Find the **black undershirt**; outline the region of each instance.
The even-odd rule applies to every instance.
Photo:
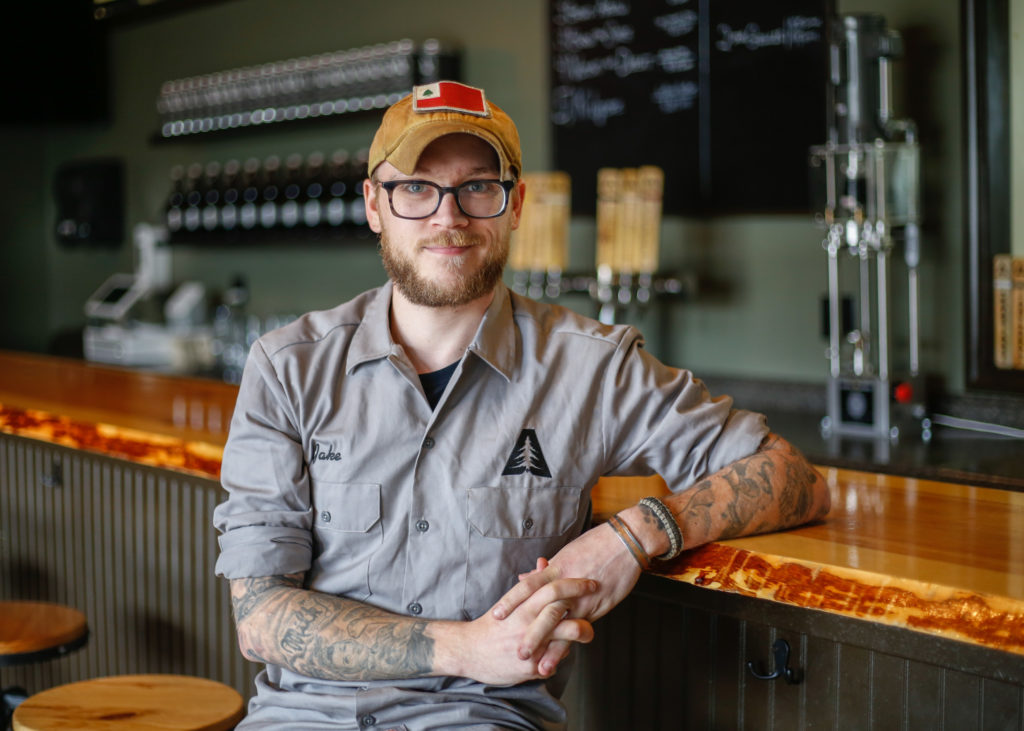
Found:
[[[442,395],[459,361],[457,361],[439,370],[427,373],[423,373],[419,375],[424,392],[432,409],[436,408],[436,406]]]

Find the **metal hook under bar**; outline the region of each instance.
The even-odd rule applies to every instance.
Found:
[[[799,684],[802,680],[802,672],[798,669],[793,669],[789,667],[790,646],[785,639],[778,639],[773,644],[774,670],[766,674],[760,672],[756,669],[753,661],[748,661],[747,667],[753,676],[760,679],[770,680],[783,676],[788,684]]]

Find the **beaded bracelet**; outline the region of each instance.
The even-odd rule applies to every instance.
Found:
[[[658,557],[658,560],[666,561],[676,558],[684,549],[683,535],[678,523],[669,508],[660,500],[654,497],[645,497],[638,503],[651,510],[668,536],[670,544],[669,551]]]
[[[618,537],[631,553],[643,571],[650,567],[650,558],[640,542],[625,523],[616,514],[609,518],[609,524]]]

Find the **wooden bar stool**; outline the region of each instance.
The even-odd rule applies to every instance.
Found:
[[[27,664],[60,657],[84,645],[88,636],[87,620],[84,614],[76,609],[55,603],[30,601],[5,600],[0,602],[0,666]]]
[[[86,616],[79,610],[55,603],[31,601],[5,600],[0,602],[0,667],[29,664],[59,658],[83,646],[89,637]],[[3,727],[7,728],[12,710],[26,698],[26,691],[21,687],[0,688],[0,696]]]
[[[70,683],[43,691],[30,697],[16,708],[13,717],[13,730],[18,731],[52,731],[58,729],[74,729],[81,731],[161,730],[220,731],[233,728],[244,716],[242,696],[234,689],[220,682],[194,677],[168,674],[112,676]]]

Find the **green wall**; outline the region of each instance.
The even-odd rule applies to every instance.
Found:
[[[42,351],[54,337],[83,325],[82,303],[111,272],[133,270],[131,242],[116,251],[68,249],[58,246],[52,233],[55,211],[51,189],[54,169],[67,160],[113,154],[125,160],[127,177],[126,225],[159,221],[172,164],[366,146],[374,130],[372,121],[357,120],[219,138],[154,143],[156,94],[164,80],[408,37],[417,41],[434,37],[461,46],[465,81],[482,87],[519,122],[526,169],[549,169],[553,155],[547,120],[547,3],[542,0],[357,3],[339,0],[231,0],[110,30],[112,116],[106,125],[7,128],[0,141],[0,151],[19,173],[8,175],[10,193],[0,198],[0,347]],[[661,358],[699,373],[822,382],[828,370],[819,329],[819,302],[826,286],[822,233],[808,216],[742,216],[708,220],[666,219],[662,232],[663,268],[696,272],[725,286],[691,300],[637,318]],[[922,280],[923,367],[947,378],[953,391],[963,390],[961,94],[958,3],[950,1],[896,0],[840,1],[840,12],[881,12],[906,38],[909,57],[896,63],[896,115],[913,117],[920,127],[926,180]],[[227,248],[174,247],[174,278],[201,280],[214,290],[224,287],[236,272],[248,278],[255,313],[292,313],[328,307],[384,280],[373,241],[312,245],[283,241],[255,246]],[[573,221],[573,269],[589,268],[593,253],[594,220],[578,217]],[[577,297],[570,304],[588,310],[589,303]]]

